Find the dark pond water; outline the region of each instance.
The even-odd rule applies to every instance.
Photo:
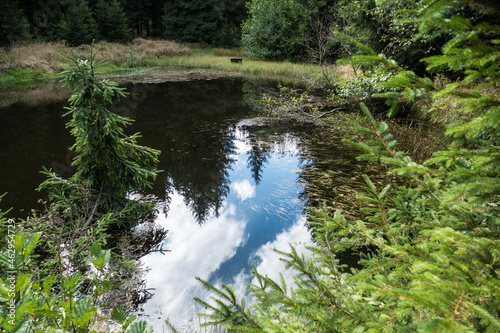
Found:
[[[306,218],[304,212],[309,200],[309,176],[306,171],[314,168],[336,173],[331,191],[324,194],[332,202],[346,185],[343,179],[353,179],[359,176],[365,166],[354,160],[356,153],[346,149],[340,142],[325,144],[315,129],[303,127],[271,127],[264,124],[248,102],[274,85],[253,80],[232,78],[203,81],[175,82],[150,85],[131,85],[127,87],[131,95],[125,100],[113,106],[113,110],[136,120],[128,131],[143,133],[139,143],[162,151],[159,167],[162,171],[151,192],[158,198],[161,209],[155,221],[170,232],[162,247],[172,252],[149,254],[142,259],[144,266],[150,269],[146,276],[146,288],[154,288],[154,296],[143,305],[140,313],[156,323],[158,330],[166,317],[181,328],[200,311],[192,300],[195,295],[202,298],[208,293],[193,279],[196,275],[213,283],[231,283],[241,295],[251,277],[252,262],[263,272],[275,277],[283,266],[273,248],[288,250],[289,242],[305,253],[304,245],[311,244],[311,235],[305,224]],[[36,201],[44,195],[33,191],[44,178],[39,173],[43,166],[54,169],[64,176],[70,175],[72,154],[68,148],[74,142],[64,125],[67,120],[61,118],[65,101],[30,107],[18,103],[6,109],[0,109],[0,175],[0,193],[9,192],[0,205],[2,209],[14,207],[12,216],[26,216],[31,208],[42,208]],[[329,163],[320,162],[328,157]]]

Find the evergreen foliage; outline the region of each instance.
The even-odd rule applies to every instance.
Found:
[[[276,0],[270,1],[256,0],[247,3],[248,9],[248,19],[242,24],[242,42],[247,55],[251,58],[281,60],[290,57],[297,53],[298,42],[297,41],[297,27],[299,23],[298,18],[300,14],[300,5],[294,0]]]
[[[219,24],[219,30],[216,43],[217,46],[228,48],[241,46],[241,24],[246,17],[246,0],[235,0],[233,1],[225,1],[221,2],[222,18]]]
[[[166,2],[164,9],[163,23],[165,29],[164,36],[165,38],[182,42],[203,43],[210,45],[214,44],[217,40],[218,29],[221,16],[221,10],[219,2],[214,0],[207,1],[199,0],[180,0],[173,2]]]
[[[447,134],[455,140],[446,149],[439,151],[422,164],[418,164],[398,149],[386,123],[375,120],[364,103],[359,105],[371,125],[355,129],[368,137],[365,142],[349,142],[364,152],[359,158],[388,165],[388,175],[404,177],[407,185],[389,185],[379,189],[366,175],[366,193],[358,196],[365,218],[348,222],[333,206],[310,211],[309,222],[313,228],[317,246],[311,247],[312,257],[303,257],[292,246],[290,252],[280,252],[287,268],[295,271],[294,285],[290,288],[283,279],[275,281],[254,270],[255,283],[249,288],[250,302],[238,301],[231,286],[216,287],[201,281],[214,294],[212,302],[195,299],[210,310],[208,325],[223,323],[229,331],[252,332],[498,332],[500,328],[500,251],[500,213],[499,208],[500,186],[499,136],[500,122],[499,68],[500,62],[500,28],[487,22],[475,22],[459,14],[458,8],[469,6],[467,1],[427,0],[419,2],[407,2],[415,8],[412,20],[399,22],[418,26],[417,38],[427,34],[445,34],[451,37],[442,48],[442,54],[423,59],[429,71],[444,70],[463,73],[462,79],[440,88],[431,81],[405,69],[396,62],[343,34],[336,35],[358,47],[364,53],[353,57],[352,62],[368,66],[377,65],[392,76],[374,87],[388,90],[376,95],[387,100],[393,116],[401,103],[413,103],[422,99],[456,96],[460,119],[448,125]],[[365,252],[358,270],[337,264],[337,255],[353,250]],[[485,10],[474,2],[472,10]]]
[[[149,27],[149,16],[153,14],[153,21],[156,28],[160,19],[161,11],[162,6],[165,1],[155,1],[133,0],[127,0],[125,1],[120,1],[123,3],[124,9],[126,15],[131,28],[135,30],[137,36],[142,36],[145,31],[148,36],[150,34]]]
[[[98,28],[99,36],[109,42],[128,42],[131,38],[131,32],[127,24],[127,19],[124,11],[120,3],[116,0],[109,2],[103,0],[99,0],[96,5],[95,16]]]
[[[124,128],[133,121],[114,113],[107,108],[112,102],[124,96],[123,88],[119,88],[116,83],[105,80],[101,80],[96,77],[95,68],[103,64],[94,62],[95,54],[91,53],[89,61],[73,55],[64,57],[74,66],[62,73],[64,84],[70,88],[73,93],[69,100],[70,106],[65,116],[71,115],[71,119],[67,124],[76,140],[71,149],[77,154],[72,163],[76,168],[75,173],[68,181],[59,177],[52,171],[43,171],[49,178],[39,187],[49,189],[50,199],[63,209],[73,206],[73,213],[81,211],[86,205],[81,205],[89,196],[96,199],[91,211],[83,214],[90,222],[97,216],[105,212],[114,212],[118,218],[118,224],[136,223],[141,216],[146,218],[151,207],[126,198],[129,194],[151,186],[151,179],[156,178],[159,151],[138,145],[139,133],[129,136],[124,133]]]
[[[19,4],[18,0],[5,0],[0,3],[0,46],[7,46],[13,42],[26,40],[30,38],[29,27],[24,13]]]
[[[383,45],[379,37],[379,31],[381,28],[387,21],[387,17],[379,17],[376,19],[375,14],[376,5],[374,0],[355,2],[343,0],[340,0],[337,5],[338,10],[336,28],[340,30],[345,34],[354,38],[361,43],[370,47],[378,52],[382,51]],[[353,49],[349,49],[347,43],[346,47],[342,50],[344,54],[351,55],[357,50]]]
[[[77,46],[83,44],[90,44],[93,40],[97,38],[97,27],[91,11],[89,8],[87,1],[79,1],[71,0],[68,4],[68,8],[65,15],[65,20],[62,24],[61,38],[67,41],[72,46]]]

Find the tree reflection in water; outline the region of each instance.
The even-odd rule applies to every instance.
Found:
[[[286,246],[288,241],[299,243],[310,241],[311,236],[304,226],[306,206],[318,206],[324,201],[347,211],[356,191],[364,186],[360,174],[369,172],[365,165],[355,160],[356,153],[344,146],[340,135],[336,137],[325,128],[294,126],[267,125],[252,108],[252,101],[258,100],[264,90],[273,89],[277,84],[259,80],[226,78],[208,81],[168,82],[144,89],[147,94],[131,103],[127,101],[115,105],[116,111],[123,110],[136,121],[129,129],[130,133],[141,132],[140,144],[161,150],[159,169],[163,169],[149,194],[156,196],[160,210],[156,221],[161,228],[146,225],[121,235],[123,252],[128,251],[130,258],[154,257],[153,264],[165,268],[158,274],[171,280],[159,284],[163,288],[169,283],[174,287],[156,291],[158,298],[162,295],[185,310],[178,302],[185,302],[195,287],[191,285],[196,274],[213,282],[243,282],[249,278],[250,261],[276,269],[276,264],[267,259],[272,257],[270,246]],[[22,197],[22,201],[4,202],[20,208],[33,208],[40,194],[26,195],[40,183],[39,178],[25,179],[25,175],[37,175],[41,165],[50,165],[54,161],[67,167],[69,139],[65,129],[61,102],[32,108],[17,105],[17,114],[10,112],[0,113],[0,126],[6,143],[3,169],[2,191],[10,192],[8,197]],[[141,302],[152,296],[148,293],[152,279],[144,280],[138,270],[133,273],[137,290],[142,290],[136,301]],[[173,250],[164,256],[153,252],[160,249],[163,244],[165,250]],[[23,123],[25,130],[16,132],[19,123]],[[129,90],[142,90],[137,86],[128,86]],[[187,284],[186,289],[181,288],[182,283]],[[27,123],[24,119],[36,119]],[[165,230],[170,230],[167,239]]]

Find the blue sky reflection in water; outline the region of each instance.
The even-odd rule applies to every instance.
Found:
[[[155,322],[156,328],[160,328],[165,318],[169,318],[176,326],[182,327],[200,311],[193,300],[194,296],[202,297],[207,295],[207,291],[193,277],[198,276],[215,284],[232,284],[239,294],[243,294],[247,281],[251,280],[251,264],[255,263],[260,271],[271,276],[277,276],[284,266],[273,249],[289,250],[289,242],[303,251],[306,244],[311,242],[311,236],[305,225],[305,218],[303,214],[303,205],[299,198],[301,187],[297,180],[302,163],[295,138],[287,134],[274,139],[262,168],[260,180],[256,181],[248,162],[251,146],[248,142],[243,126],[248,120],[239,123],[235,128],[233,161],[229,169],[229,191],[218,213],[213,212],[201,226],[183,196],[176,192],[171,195],[168,215],[160,214],[156,221],[170,231],[163,247],[172,251],[165,254],[153,253],[143,258],[143,264],[151,270],[146,274],[147,288],[155,288],[155,295],[143,307],[150,320]]]
[[[161,150],[159,169],[163,170],[154,183],[150,193],[161,202],[165,211],[156,221],[170,231],[163,247],[173,251],[162,255],[156,252],[144,258],[145,267],[151,267],[145,288],[156,288],[156,295],[144,305],[149,320],[156,321],[159,333],[164,319],[168,317],[180,328],[199,311],[193,307],[193,296],[205,297],[206,292],[195,280],[196,275],[215,284],[231,283],[243,291],[250,276],[251,262],[257,264],[261,272],[276,276],[283,266],[272,248],[288,250],[288,243],[301,244],[311,241],[302,212],[306,200],[313,204],[328,198],[332,204],[348,213],[352,211],[350,198],[366,184],[360,174],[368,173],[372,179],[379,174],[366,169],[366,165],[356,160],[357,152],[344,147],[341,134],[307,126],[266,126],[260,123],[252,103],[260,98],[263,92],[275,91],[276,83],[258,79],[221,78],[212,80],[200,80],[151,84],[131,84],[126,87],[130,95],[112,107],[113,111],[136,120],[127,132],[141,132],[140,144]],[[25,218],[33,207],[43,211],[44,205],[36,202],[46,194],[33,191],[45,178],[39,172],[43,166],[53,169],[66,179],[74,170],[71,164],[74,153],[69,150],[74,141],[65,125],[68,119],[63,117],[66,96],[52,101],[34,103],[17,103],[0,110],[0,156],[1,164],[0,193],[8,192],[0,204],[4,211],[12,207],[11,216]],[[315,182],[317,172],[328,175],[328,186]],[[299,178],[306,186],[297,183]]]

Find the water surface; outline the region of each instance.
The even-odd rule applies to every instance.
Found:
[[[260,142],[267,147],[267,152],[257,178],[252,167],[252,154],[251,135],[244,130],[247,119],[237,124],[232,135],[233,149],[230,155],[223,200],[213,206],[211,212],[200,215],[195,203],[184,194],[174,189],[171,194],[168,214],[161,214],[156,221],[170,231],[164,247],[172,251],[164,255],[154,252],[143,259],[144,264],[152,269],[147,274],[148,287],[156,289],[155,294],[144,306],[144,313],[160,327],[163,319],[168,318],[178,326],[184,325],[198,313],[203,310],[193,301],[193,297],[207,297],[207,292],[193,277],[198,276],[216,285],[221,283],[230,284],[242,295],[247,282],[251,281],[252,262],[263,273],[276,275],[283,267],[273,249],[289,250],[289,242],[302,251],[305,244],[311,245],[311,234],[305,226],[304,205],[299,196],[303,189],[298,179],[301,168],[306,161],[302,160],[296,138],[290,135],[278,136],[271,142]],[[200,216],[206,217],[200,226]]]
[[[146,288],[154,289],[154,296],[145,303],[139,313],[154,322],[160,332],[163,320],[167,318],[179,327],[186,326],[199,310],[192,298],[196,296],[203,298],[208,294],[194,278],[198,276],[214,284],[233,284],[238,294],[242,295],[247,283],[252,281],[251,270],[254,263],[261,273],[276,276],[284,267],[273,249],[288,250],[290,243],[303,252],[305,244],[311,244],[311,235],[306,226],[305,208],[309,203],[311,174],[305,171],[316,168],[336,175],[321,196],[331,203],[350,191],[345,180],[360,178],[364,165],[355,161],[356,153],[345,148],[338,137],[334,143],[324,144],[325,133],[317,133],[317,129],[301,126],[267,126],[247,101],[257,98],[267,89],[273,88],[277,84],[246,79],[226,78],[211,80],[128,85],[129,97],[112,105],[113,111],[136,120],[127,133],[142,132],[139,143],[162,151],[158,166],[162,170],[149,194],[154,194],[158,201],[159,212],[155,222],[170,231],[162,247],[172,252],[149,254],[142,259],[144,267],[150,269],[146,276]],[[53,169],[64,177],[71,175],[73,154],[69,149],[73,141],[64,125],[68,119],[61,118],[66,102],[53,102],[34,106],[21,103],[0,110],[1,166],[0,192],[10,192],[1,204],[2,209],[14,207],[11,216],[26,216],[31,208],[41,209],[43,205],[37,203],[45,194],[33,191],[45,178],[39,172],[43,166]]]

